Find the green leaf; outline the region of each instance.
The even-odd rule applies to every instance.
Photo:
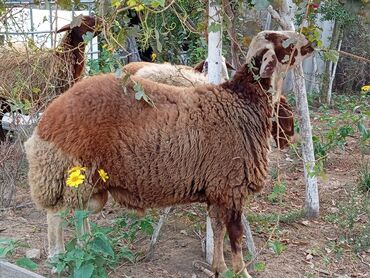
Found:
[[[337,62],[339,58],[339,54],[338,51],[334,50],[328,50],[323,53],[323,59],[329,61],[333,62],[333,63]]]
[[[160,41],[159,31],[156,29],[154,29],[156,41],[157,47],[158,52],[162,52],[162,45]]]
[[[152,234],[154,230],[153,225],[151,221],[147,219],[145,219],[140,222],[140,227],[143,232],[149,235],[153,235]]]
[[[91,263],[87,264],[85,264],[80,267],[80,268],[75,270],[72,277],[75,278],[90,278],[92,276],[94,269],[94,265]]]
[[[213,22],[209,25],[208,30],[210,32],[217,32],[221,31],[222,27],[223,26],[219,23]]]
[[[74,218],[76,223],[76,227],[78,231],[81,231],[83,225],[83,221],[88,217],[88,212],[84,210],[76,210],[74,214]]]
[[[137,100],[141,100],[141,99],[145,93],[144,92],[142,86],[138,83],[134,85],[133,88],[136,93],[135,94],[135,99]]]
[[[24,268],[31,270],[34,270],[38,268],[38,265],[30,259],[25,257],[21,257],[23,258],[18,259],[16,262],[17,265]]]
[[[112,0],[111,5],[112,3],[112,7],[118,8],[121,4],[121,1],[119,0]]]
[[[0,239],[0,258],[5,257],[10,253],[11,253],[15,250],[17,246],[15,241],[11,239]]]
[[[117,68],[117,70],[115,72],[115,76],[117,79],[121,77],[122,75],[122,68]]]
[[[133,252],[126,247],[123,247],[120,252],[120,257],[127,260],[131,262],[134,262],[134,256]]]
[[[102,234],[98,234],[91,242],[91,249],[97,252],[99,252],[108,256],[114,257],[114,252],[112,248],[108,238],[104,235]]]
[[[234,278],[235,276],[235,275],[231,270],[227,270],[221,274],[221,277],[224,278]]]
[[[369,134],[368,130],[367,129],[363,123],[364,122],[358,122],[358,125],[357,125],[363,139],[364,139],[368,138]]]
[[[165,0],[153,0],[155,1],[151,1],[151,4],[152,8],[157,8],[159,6],[164,7],[165,5]]]
[[[269,1],[265,0],[253,0],[252,3],[256,9],[257,11],[261,11],[267,9],[267,8],[270,4]]]
[[[87,43],[91,42],[94,37],[94,34],[91,32],[86,32],[86,33],[82,35],[82,37],[85,43]]]

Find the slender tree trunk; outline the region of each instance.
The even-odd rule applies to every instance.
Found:
[[[326,100],[328,105],[331,105],[332,99],[332,91],[333,83],[335,76],[338,63],[339,59],[339,57],[338,56],[338,60],[334,62],[333,69],[332,67],[331,74],[329,80],[329,82],[327,94],[327,98]],[[339,40],[339,41],[337,50],[340,51],[342,43],[342,39]],[[333,63],[332,61],[331,64]]]
[[[324,77],[322,82],[321,91],[321,101],[326,101],[328,100],[328,96],[330,77],[332,76],[332,72],[333,62],[331,61],[325,61],[325,69],[323,77]],[[338,43],[339,39],[340,27],[336,20],[334,23],[332,35],[330,43],[329,49],[333,49],[337,48]]]
[[[305,208],[305,213],[307,218],[315,218],[319,216],[319,198],[317,182],[317,177],[310,175],[314,171],[315,163],[314,151],[312,137],[312,131],[308,107],[307,96],[304,80],[303,76],[304,76],[302,65],[300,63],[294,71],[294,90],[296,99],[299,122],[300,132],[302,140],[302,155],[304,163],[304,174],[306,187]]]
[[[226,15],[228,16],[230,23],[227,30],[230,40],[230,49],[232,62],[232,66],[236,69],[240,67],[239,51],[239,47],[237,41],[237,32],[235,26],[235,22],[236,20],[234,11],[232,6],[229,0],[222,0]]]
[[[302,64],[299,64],[293,72],[294,76],[294,89],[296,97],[297,108],[300,130],[302,141],[302,153],[304,164],[304,172],[306,188],[305,213],[307,218],[316,218],[319,214],[319,198],[317,182],[317,178],[311,174],[313,172],[315,165],[315,161],[312,137],[312,131],[307,100],[307,95],[304,78],[304,74]],[[274,19],[276,19],[282,28],[286,30],[295,30],[293,19],[294,13],[292,12],[293,2],[290,0],[284,0],[280,14],[273,10],[273,9],[270,5],[268,9]]]
[[[215,84],[219,84],[221,81],[222,47],[222,25],[221,8],[217,0],[209,0],[209,5],[208,34],[208,79],[210,83]],[[207,215],[207,219],[206,244],[206,259],[208,263],[212,263],[213,257],[213,249],[214,245],[213,240],[213,233],[211,225],[211,220]],[[210,31],[214,29],[217,31]]]

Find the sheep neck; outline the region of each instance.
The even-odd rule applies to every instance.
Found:
[[[251,70],[248,66],[248,64],[245,64],[237,71],[232,79],[222,84],[221,86],[237,94],[239,98],[246,101],[247,103],[256,102],[257,99],[262,99],[267,105],[269,101],[268,91],[272,88],[272,82],[271,78],[264,78],[257,80],[255,78],[258,74],[256,70]]]
[[[72,84],[78,81],[82,74],[84,67],[85,61],[84,52],[86,45],[82,37],[77,34],[73,31],[68,31],[66,35],[62,38],[61,46],[63,49],[62,55],[64,58],[67,64],[71,64],[73,74],[72,75]]]

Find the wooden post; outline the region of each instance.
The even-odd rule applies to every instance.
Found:
[[[0,277],[5,278],[9,277],[10,278],[45,278],[45,277],[18,266],[5,261],[0,260]]]

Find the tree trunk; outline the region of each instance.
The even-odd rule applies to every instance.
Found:
[[[331,105],[332,99],[332,91],[333,83],[335,76],[337,67],[339,60],[339,56],[338,59],[334,64],[333,68],[332,68],[330,77],[329,82],[327,94],[327,98],[326,100],[328,105]],[[338,49],[336,50],[340,51],[342,43],[342,39],[340,39],[338,45]],[[331,64],[333,63],[332,61]]]
[[[237,32],[235,27],[236,23],[235,20],[236,22],[235,14],[232,6],[229,0],[222,0],[223,4],[225,11],[225,12],[229,19],[230,23],[227,30],[230,40],[230,47],[231,57],[232,61],[231,62],[233,67],[236,69],[240,67],[239,51],[239,47],[237,41]]]
[[[299,64],[293,72],[294,74],[294,89],[296,97],[297,108],[300,130],[302,141],[302,153],[304,165],[304,172],[306,188],[305,213],[307,218],[316,218],[319,214],[319,199],[317,183],[317,178],[311,174],[313,172],[315,165],[315,161],[312,137],[312,133],[307,100],[307,95],[302,64]],[[274,19],[276,19],[282,28],[286,30],[295,30],[293,19],[294,14],[291,9],[294,5],[291,0],[284,0],[280,15],[269,6],[269,11]]]
[[[312,137],[312,131],[309,114],[306,89],[304,81],[304,75],[302,65],[298,65],[296,69],[294,69],[294,89],[296,100],[297,105],[297,109],[299,120],[300,133],[302,140],[302,155],[304,163],[304,172],[306,188],[305,209],[305,213],[307,218],[315,218],[319,216],[319,198],[317,182],[317,177],[310,175],[314,171],[315,163],[314,151]]]
[[[332,74],[333,61],[325,61],[325,70],[323,76],[322,84],[321,89],[321,101],[325,100],[327,101],[329,97],[328,96],[330,78]],[[336,20],[334,23],[332,35],[330,43],[329,49],[336,49],[338,44],[340,31],[340,27]]]
[[[222,27],[221,8],[217,0],[209,0],[208,36],[208,79],[210,83],[215,84],[219,84],[221,81],[222,47]],[[211,226],[211,220],[207,215],[207,219],[206,244],[206,258],[207,262],[211,264],[213,259],[213,232]]]

